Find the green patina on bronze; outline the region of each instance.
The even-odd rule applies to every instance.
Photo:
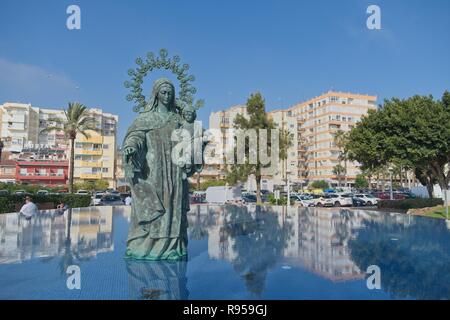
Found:
[[[197,103],[196,107],[192,106],[194,90],[189,89],[186,82],[193,80],[193,76],[185,77],[186,67],[179,69],[177,64],[179,57],[175,56],[172,61],[168,59],[166,50],[160,50],[161,58],[155,60],[153,54],[148,54],[150,61],[144,63],[138,58],[136,62],[140,67],[139,71],[128,72],[133,76],[135,96],[127,96],[128,100],[136,100],[137,104],[133,110],[140,112],[132,124],[128,129],[123,144],[125,176],[130,184],[133,200],[130,227],[127,242],[126,257],[144,260],[180,260],[187,257],[187,219],[186,215],[189,210],[188,177],[201,170],[203,165],[181,165],[172,161],[172,150],[177,142],[171,141],[172,133],[178,129],[189,129],[195,117],[195,111],[201,106],[201,102]],[[181,72],[179,77],[182,94],[178,101],[175,97],[175,88],[171,81],[165,78],[158,79],[154,83],[150,98],[146,101],[142,93],[142,78],[153,67],[162,67]],[[124,85],[129,86],[130,82]]]

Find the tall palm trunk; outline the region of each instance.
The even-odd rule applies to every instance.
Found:
[[[74,171],[74,144],[75,138],[70,138],[71,144],[70,158],[69,167],[69,193],[73,193],[73,189]]]
[[[344,185],[347,189],[348,185],[347,169],[347,161],[345,158],[344,163],[344,181],[345,185]]]
[[[256,193],[257,203],[261,203],[262,202],[261,195],[261,175],[255,175],[256,181]]]

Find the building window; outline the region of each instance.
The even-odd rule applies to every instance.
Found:
[[[107,144],[103,144],[103,149],[108,149],[109,147],[109,145]]]
[[[75,144],[75,148],[82,148],[83,146],[83,144],[79,142],[76,142]]]
[[[102,172],[104,173],[108,173],[108,168],[102,168]]]

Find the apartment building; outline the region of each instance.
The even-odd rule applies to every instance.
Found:
[[[6,103],[0,106],[0,137],[4,143],[4,150],[11,152],[13,158],[19,158],[23,150],[37,149],[39,150],[51,148],[64,150],[68,160],[70,151],[70,143],[63,133],[58,131],[42,132],[42,129],[55,125],[55,118],[64,119],[65,115],[63,109],[51,109],[34,107],[29,104],[13,103]],[[97,131],[91,131],[89,139],[78,133],[75,143],[75,153],[74,174],[75,182],[93,181],[101,179],[108,181],[110,187],[115,187],[116,155],[116,133],[119,116],[104,112],[98,108],[91,108],[88,113],[97,120]]]
[[[116,131],[118,120],[118,116],[103,112],[101,109],[90,109],[90,115],[96,119],[98,127],[97,128],[98,132],[92,131],[89,132],[89,139],[79,134],[75,141],[75,153],[74,178],[76,182],[82,182],[100,180],[107,180],[110,188],[116,188],[115,174],[116,168]]]
[[[215,136],[213,141],[209,143],[205,152],[205,157],[208,158],[208,156],[212,154],[211,158],[219,159],[220,157],[224,162],[225,153],[232,143],[233,127],[234,120],[238,114],[242,114],[247,117],[246,106],[244,105],[237,105],[222,111],[212,112],[209,118],[209,129],[214,129],[219,133],[220,131],[220,136]],[[201,181],[212,179],[225,179],[225,164],[206,164],[201,173]]]
[[[293,145],[288,149],[287,159],[279,161],[277,173],[270,177],[263,177],[262,188],[272,189],[274,185],[285,185],[288,177],[292,184],[302,187],[315,180],[325,180],[335,187],[338,183],[338,178],[332,171],[339,162],[340,149],[336,147],[335,136],[339,130],[346,132],[352,129],[359,120],[371,110],[376,110],[376,96],[330,91],[319,96],[285,109],[268,112],[268,116],[277,124],[277,128],[289,131],[293,137]],[[224,133],[222,141],[215,141],[212,147],[220,146],[224,151],[231,136],[225,136],[226,129],[232,128],[234,119],[238,113],[246,115],[246,106],[235,106],[223,111],[213,112],[210,116],[209,129],[220,129]],[[347,167],[346,179],[349,185],[354,183],[356,176],[360,172],[358,163],[349,162],[340,164]],[[206,179],[211,175],[219,179],[224,177],[223,170],[224,166],[207,166],[207,170],[201,173]],[[249,185],[255,185],[250,180]]]
[[[361,118],[368,113],[368,110],[377,110],[376,100],[376,96],[329,91],[329,92],[304,102],[295,105],[287,110],[287,116],[296,118],[300,125],[297,135],[301,140],[298,147],[298,160],[300,164],[297,171],[297,179],[303,179],[307,182],[318,180],[326,180],[336,186],[338,182],[338,177],[333,173],[333,169],[339,162],[339,157],[340,151],[335,142],[335,135],[340,130],[346,132],[350,131]],[[354,162],[349,161],[346,163],[347,169],[346,178],[349,184],[354,183],[356,175],[360,173],[359,164]],[[342,162],[341,166],[346,166]]]

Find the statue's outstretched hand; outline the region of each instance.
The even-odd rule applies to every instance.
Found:
[[[126,162],[129,162],[131,158],[132,165],[135,166],[137,165],[136,160],[134,156],[137,152],[137,149],[133,147],[126,147],[123,152],[124,152],[125,158],[126,158]]]

